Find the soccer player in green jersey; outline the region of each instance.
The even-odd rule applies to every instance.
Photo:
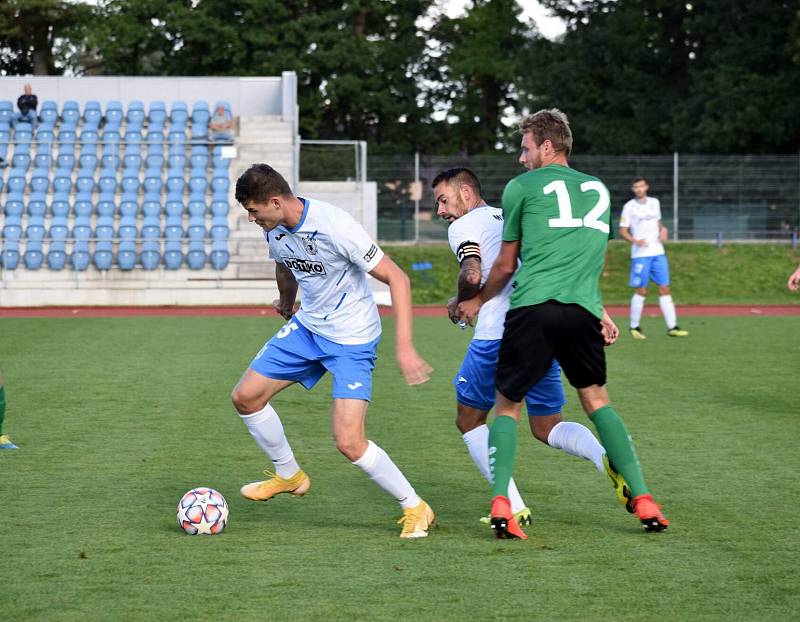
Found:
[[[605,185],[597,178],[570,168],[567,161],[573,141],[566,115],[556,109],[538,111],[524,119],[519,127],[522,137],[520,161],[529,171],[509,181],[502,197],[504,227],[502,248],[482,289],[474,298],[459,303],[459,318],[472,322],[482,304],[496,296],[514,275],[514,285],[499,354],[496,378],[496,417],[489,436],[489,453],[493,479],[491,523],[497,537],[523,537],[510,509],[507,490],[514,466],[521,403],[528,390],[544,376],[554,358],[559,361],[568,380],[577,390],[582,407],[596,427],[612,467],[624,477],[633,495],[632,508],[647,531],[663,531],[669,524],[647,488],[630,434],[608,399],[604,345],[612,341],[598,286],[610,232],[610,195]]]

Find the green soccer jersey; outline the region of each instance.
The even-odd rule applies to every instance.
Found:
[[[510,303],[512,309],[541,303],[551,300],[580,305],[599,318],[603,316],[599,284],[599,277],[605,261],[605,255],[610,232],[610,196],[607,188],[599,179],[562,165],[553,164],[524,173],[511,180],[505,188],[502,200],[504,223],[503,241],[520,241],[521,264],[515,276],[515,284]]]

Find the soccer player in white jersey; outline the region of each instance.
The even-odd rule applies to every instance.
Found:
[[[266,480],[245,485],[240,492],[250,500],[265,501],[282,492],[300,496],[310,489],[310,479],[299,465],[286,438],[280,418],[269,402],[276,394],[296,382],[310,390],[327,370],[333,374],[333,436],[339,451],[400,503],[403,510],[401,538],[426,537],[435,515],[383,449],[365,436],[365,416],[371,395],[372,373],[382,329],[378,311],[367,283],[366,273],[389,285],[396,319],[396,353],[398,365],[408,385],[426,383],[432,370],[413,347],[410,286],[408,276],[377,246],[360,224],[345,211],[325,202],[295,196],[282,176],[266,164],[254,164],[236,181],[236,198],[249,213],[249,220],[262,228],[276,266],[276,279],[281,297],[273,303],[287,322],[259,351],[232,392],[233,404],[254,439],[274,464],[275,472]],[[302,287],[302,301],[298,313],[293,313],[298,287]]]
[[[689,333],[678,326],[676,312],[670,290],[669,268],[663,244],[667,239],[667,229],[661,223],[660,203],[658,199],[647,195],[649,187],[645,179],[640,177],[634,180],[631,188],[635,196],[624,205],[620,220],[619,230],[621,237],[631,243],[631,253],[632,261],[629,285],[635,289],[630,308],[630,333],[634,339],[641,340],[647,339],[640,327],[640,321],[647,293],[647,285],[650,280],[655,281],[659,291],[659,305],[666,324],[668,335],[674,337],[686,337]]]
[[[485,281],[500,250],[503,231],[503,210],[489,205],[482,199],[480,181],[471,170],[459,167],[440,172],[432,182],[438,216],[449,222],[448,235],[449,244],[461,266],[457,282],[457,295],[448,301],[448,310],[451,320],[457,324],[457,303],[474,297]],[[471,458],[485,478],[491,483],[488,449],[489,428],[486,423],[488,413],[495,405],[495,374],[512,285],[510,281],[501,293],[481,307],[474,333],[461,366],[453,380],[457,402],[456,426],[461,432]],[[627,507],[630,494],[623,478],[609,465],[605,450],[590,430],[580,423],[563,421],[560,413],[565,401],[559,363],[554,360],[544,378],[529,391],[525,398],[531,432],[535,438],[547,445],[592,462],[600,473],[607,473],[615,487],[619,502]],[[531,524],[531,515],[512,478],[509,485],[509,498],[514,516],[520,526]],[[489,518],[480,519],[488,524]]]

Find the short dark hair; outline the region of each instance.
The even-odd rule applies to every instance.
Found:
[[[253,201],[263,203],[276,196],[292,196],[291,188],[283,177],[277,171],[267,164],[254,164],[237,179],[235,193],[236,200],[244,206]]]
[[[526,117],[520,123],[519,128],[520,134],[531,133],[537,146],[542,144],[546,140],[550,140],[556,152],[563,152],[566,156],[570,155],[573,143],[573,139],[567,115],[556,108],[540,110]]]
[[[465,184],[471,187],[474,192],[481,197],[481,185],[476,175],[469,169],[465,167],[456,167],[444,171],[438,174],[433,180],[430,188],[434,188],[441,183],[445,182],[457,184]]]
[[[639,177],[634,178],[632,182],[631,181],[632,185],[638,183],[638,182],[642,182],[647,183],[646,179],[643,177],[639,176]]]

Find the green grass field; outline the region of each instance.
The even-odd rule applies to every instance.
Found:
[[[667,247],[672,283],[673,297],[677,304],[800,304],[800,296],[787,290],[786,281],[800,261],[800,251],[791,249],[788,244],[730,244],[718,249],[715,244],[692,243],[670,243]],[[386,247],[387,252],[411,275],[415,304],[444,304],[455,292],[458,264],[448,245],[439,245]],[[629,304],[632,290],[627,286],[630,269],[630,245],[620,241],[610,243],[606,267],[600,280],[604,304]],[[433,269],[425,272],[411,270],[413,262],[427,262],[433,263]],[[657,304],[657,290],[651,283],[648,302]]]
[[[589,464],[547,448],[522,433],[516,478],[535,514],[528,542],[496,541],[477,518],[488,508],[489,489],[472,464],[454,425],[453,378],[469,336],[442,319],[419,319],[416,324],[419,348],[436,369],[432,380],[422,387],[404,387],[393,359],[391,321],[387,321],[368,424],[369,436],[386,448],[438,514],[439,526],[427,540],[400,541],[397,505],[335,451],[329,432],[330,380],[324,379],[313,393],[293,387],[274,401],[299,460],[314,481],[310,495],[253,505],[237,496],[240,484],[258,478],[265,461],[229,404],[229,391],[252,356],[280,324],[274,318],[191,318],[0,320],[0,359],[10,404],[5,427],[22,449],[0,453],[0,618],[4,620],[758,620],[795,620],[798,615],[797,567],[799,563],[797,377],[800,348],[797,318],[682,318],[692,337],[673,341],[664,336],[660,318],[644,320],[650,339],[642,344],[626,338],[609,350],[610,393],[634,436],[649,482],[673,523],[665,534],[647,534],[615,503],[610,483]],[[231,505],[229,529],[217,537],[184,536],[175,523],[174,505],[185,490],[202,483],[221,490]],[[583,421],[570,390],[566,417]]]

